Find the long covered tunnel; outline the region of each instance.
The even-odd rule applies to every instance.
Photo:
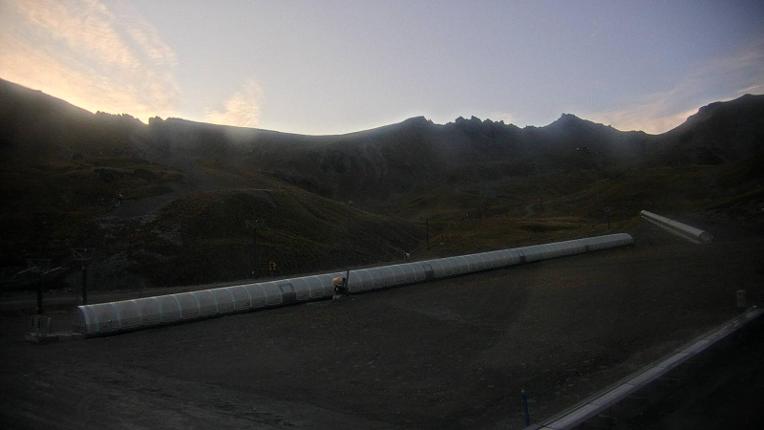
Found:
[[[88,336],[104,335],[144,328],[297,303],[331,298],[335,293],[334,278],[344,276],[346,272],[331,272],[323,274],[149,297],[81,306],[77,308],[77,330]],[[353,270],[349,274],[345,288],[351,294],[410,284],[482,271],[502,268],[515,265],[633,244],[633,238],[625,233],[607,235],[458,256]]]

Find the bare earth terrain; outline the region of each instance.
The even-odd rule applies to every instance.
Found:
[[[693,245],[644,224],[634,231],[636,246],[344,298],[239,315],[106,337],[44,345],[29,345],[22,340],[29,316],[5,311],[0,322],[0,422],[3,428],[401,428],[521,428],[519,390],[528,391],[533,420],[552,414],[665,354],[696,335],[737,314],[734,291],[746,288],[750,303],[762,303],[764,293],[764,238],[744,228],[708,222],[699,224],[717,235],[710,246]],[[65,312],[53,314],[60,321],[67,319]]]

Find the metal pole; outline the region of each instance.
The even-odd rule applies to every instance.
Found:
[[[39,275],[37,287],[36,296],[37,314],[44,314],[43,303],[43,291],[44,277],[49,271],[50,263],[50,259],[43,259],[38,258],[34,259],[28,259],[27,262],[31,270]]]
[[[82,276],[81,283],[81,300],[83,305],[88,304],[87,285],[87,270],[89,265],[93,258],[94,252],[94,248],[82,247],[84,248],[72,248],[71,250],[75,260],[79,262],[81,266],[81,272]]]
[[[252,276],[254,277],[256,276],[257,266],[257,229],[255,226],[253,229],[253,265]]]
[[[251,219],[245,220],[245,228],[252,231],[253,246],[252,251],[253,253],[251,265],[251,275],[254,279],[258,271],[258,263],[257,240],[257,227],[259,224],[260,220],[255,218],[256,219]]]
[[[530,423],[530,419],[528,407],[528,400],[526,392],[523,388],[521,391],[521,402],[523,411],[524,421],[524,425],[529,427]]]
[[[426,244],[427,250],[430,250],[429,230],[429,218],[426,218]]]
[[[610,230],[611,226],[611,218],[612,208],[608,206],[604,208],[604,212],[606,217],[607,225],[607,229]]]
[[[42,272],[40,272],[37,290],[37,314],[41,315],[44,313],[43,304],[43,294],[42,290],[43,286],[43,276]]]
[[[87,265],[83,263],[81,267],[82,269],[82,304],[85,305],[88,303],[87,294]]]

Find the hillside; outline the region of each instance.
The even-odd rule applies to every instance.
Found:
[[[646,207],[672,212],[710,210],[758,221],[762,204],[762,141],[764,137],[764,96],[748,96],[703,107],[682,125],[661,135],[621,131],[567,114],[545,127],[521,127],[472,117],[441,125],[419,117],[379,128],[337,136],[306,136],[153,117],[147,125],[127,115],[93,114],[42,93],[0,79],[0,193],[2,197],[0,265],[7,285],[24,284],[12,275],[25,267],[25,258],[47,256],[59,264],[69,265],[70,247],[90,246],[99,249],[93,269],[96,284],[104,288],[207,282],[308,271],[399,259],[408,251],[416,257],[505,246],[525,242],[580,235],[633,224],[637,210]],[[429,225],[430,244],[427,248],[425,218]],[[277,272],[271,273],[270,261],[276,262]]]

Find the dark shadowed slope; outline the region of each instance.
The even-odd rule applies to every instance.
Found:
[[[658,156],[655,163],[688,164],[717,164],[744,160],[764,155],[764,96],[745,95],[733,101],[712,103],[701,108],[683,124],[668,132],[656,137]]]
[[[628,226],[639,208],[669,211],[723,210],[756,215],[762,203],[762,145],[764,96],[749,96],[704,107],[686,123],[663,135],[621,131],[567,114],[545,127],[522,127],[472,117],[441,125],[420,117],[366,131],[334,136],[307,136],[154,117],[147,125],[127,115],[93,114],[42,93],[0,79],[0,234],[3,238],[0,253],[3,280],[24,267],[26,257],[48,256],[65,265],[72,246],[97,246],[102,254],[94,270],[97,285],[125,286],[215,281],[267,274],[268,263],[275,260],[283,274],[398,259],[407,251],[419,257],[586,235],[606,228],[609,220]],[[430,249],[425,243],[424,218],[430,219]],[[252,222],[258,220],[256,250]]]
[[[744,96],[734,101],[715,103],[702,108],[684,124],[665,134],[653,136],[640,132],[624,132],[566,114],[547,126],[521,128],[489,120],[459,118],[453,123],[439,125],[420,117],[366,131],[334,136],[306,136],[263,130],[221,126],[175,119],[153,119],[147,126],[128,116],[95,115],[43,94],[2,80],[0,84],[0,120],[3,127],[4,160],[24,154],[35,159],[83,155],[136,157],[185,171],[201,160],[239,174],[262,173],[331,198],[373,200],[420,187],[429,187],[445,181],[452,183],[468,183],[476,179],[492,179],[533,174],[551,174],[584,169],[615,170],[644,165],[711,164],[748,159],[761,152],[761,141],[764,134],[764,96]]]

